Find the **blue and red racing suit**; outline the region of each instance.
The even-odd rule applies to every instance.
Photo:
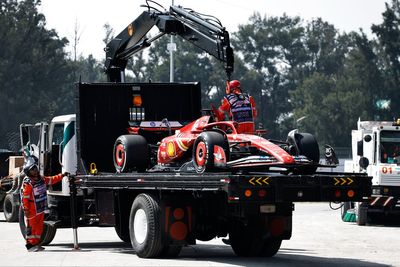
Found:
[[[236,93],[231,93],[224,97],[222,101],[221,105],[217,111],[217,116],[218,120],[224,120],[224,113],[229,111],[230,119],[238,123],[237,132],[240,133],[254,133],[255,130],[254,119],[257,115],[256,106],[253,97],[246,94]]]

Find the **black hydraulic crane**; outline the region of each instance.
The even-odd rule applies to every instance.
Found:
[[[106,53],[106,58],[105,67],[109,82],[124,82],[125,73],[124,72],[128,60],[131,56],[148,47],[156,40],[165,34],[178,35],[213,56],[224,63],[228,81],[234,69],[234,61],[233,50],[230,45],[229,33],[225,29],[217,18],[211,16],[198,13],[190,9],[184,8],[180,6],[171,6],[169,11],[161,11],[157,8],[165,9],[156,2],[150,0],[146,0],[146,10],[113,39],[108,43],[105,49]],[[156,35],[150,38],[145,37],[152,28],[156,25],[160,32]]]

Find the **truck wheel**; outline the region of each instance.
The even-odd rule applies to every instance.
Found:
[[[320,159],[320,154],[319,147],[318,143],[316,139],[312,134],[306,133],[297,133],[295,136],[297,146],[299,150],[299,154],[305,156],[316,164],[318,164]],[[298,168],[298,173],[303,174],[311,174],[315,173],[318,167],[316,166],[306,166],[299,169]]]
[[[367,221],[368,221],[368,217],[367,206],[363,203],[357,203],[356,206],[356,221],[357,225],[361,226],[366,225]]]
[[[114,145],[114,155],[113,159],[115,168],[118,173],[127,172],[131,171],[136,170],[140,172],[144,172],[148,166],[149,160],[149,154],[148,145],[146,140],[143,136],[137,135],[121,135],[116,141]]]
[[[282,240],[280,239],[270,239],[266,241],[265,240],[264,245],[259,256],[266,257],[273,257],[279,250],[281,246]]]
[[[41,237],[41,241],[40,245],[46,246],[46,245],[50,244],[53,240],[56,234],[57,230],[58,229],[54,226],[50,226],[50,225],[45,223],[44,225],[43,232]]]
[[[56,227],[45,223],[43,227],[43,234],[42,232],[40,244],[44,246],[50,244],[53,240],[55,236],[57,231]],[[25,240],[26,238],[26,226],[25,215],[22,206],[19,209],[19,221],[20,231]]]
[[[200,134],[197,138],[194,144],[193,149],[193,162],[197,173],[200,173],[212,171],[216,169],[214,162],[215,157],[214,156],[214,146],[218,146],[222,148],[225,154],[225,159],[228,160],[229,158],[229,144],[226,138],[222,133],[210,131],[208,131]]]
[[[117,226],[116,225],[115,229],[118,236],[123,242],[130,243],[131,241],[129,231],[127,232],[129,233],[124,233],[120,228],[119,230]]]
[[[4,199],[6,195],[5,193],[0,190],[0,212],[3,212],[4,210],[3,205],[4,207]]]
[[[165,245],[160,255],[160,257],[165,258],[175,258],[180,254],[182,247],[181,245],[171,246],[173,245]]]
[[[259,256],[262,252],[264,248],[264,243],[262,239],[262,236],[259,230],[260,228],[258,224],[254,221],[250,221],[246,226],[241,222],[235,222],[229,234],[229,239],[233,250],[237,256],[250,257]]]
[[[18,220],[18,213],[19,207],[15,202],[12,194],[7,194],[4,199],[3,206],[4,215],[7,222],[17,222]]]
[[[142,258],[148,258],[157,257],[161,255],[163,249],[160,205],[154,197],[148,194],[141,194],[137,196],[132,205],[129,221],[129,227],[131,243],[133,248],[138,256]]]

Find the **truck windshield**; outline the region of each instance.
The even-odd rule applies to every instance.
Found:
[[[381,163],[400,163],[400,131],[382,131],[380,135],[381,157]]]

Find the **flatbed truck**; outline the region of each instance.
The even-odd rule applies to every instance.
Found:
[[[50,212],[43,237],[43,243],[48,244],[54,237],[57,228],[91,226],[114,227],[121,240],[131,243],[138,257],[176,257],[183,246],[196,244],[196,240],[208,241],[216,237],[229,236],[229,241],[236,254],[242,256],[272,256],[279,250],[282,240],[290,239],[292,232],[292,215],[295,202],[361,201],[371,194],[371,177],[361,173],[345,173],[317,172],[313,174],[287,174],[282,171],[250,171],[197,173],[168,171],[119,173],[115,171],[112,158],[114,141],[128,126],[129,118],[139,114],[133,114],[131,99],[140,94],[145,112],[144,117],[159,125],[159,119],[165,115],[165,104],[175,108],[168,110],[168,117],[180,121],[190,121],[200,114],[200,98],[192,97],[200,92],[199,83],[185,83],[161,84],[153,83],[139,84],[117,83],[92,84],[78,83],[77,88],[77,114],[55,117],[50,124],[40,123],[41,138],[37,146],[40,169],[43,175],[52,175],[66,171],[72,173],[70,178],[65,177],[62,182],[49,188],[49,204]],[[164,129],[159,132],[151,132],[152,136],[167,134]],[[28,134],[22,134],[23,143],[28,143]],[[21,132],[29,132],[29,128],[22,126]],[[20,220],[22,231],[24,220]]]
[[[48,198],[50,212],[42,238],[42,244],[48,244],[54,237],[57,228],[72,227],[76,231],[77,227],[89,226],[114,227],[121,240],[131,243],[134,250],[139,257],[177,257],[183,245],[195,245],[196,240],[208,241],[216,237],[229,236],[229,243],[238,256],[273,256],[278,252],[282,241],[290,239],[292,232],[292,215],[295,202],[309,201],[313,202],[328,201],[360,201],[371,194],[371,178],[361,173],[331,173],[319,172],[308,174],[289,173],[282,169],[260,171],[250,169],[244,170],[199,173],[164,169],[159,171],[117,173],[113,161],[114,142],[121,135],[126,134],[129,127],[147,123],[153,130],[140,133],[153,145],[157,145],[161,139],[171,134],[171,127],[166,121],[178,121],[182,126],[201,117],[201,89],[199,83],[124,83],[125,69],[129,57],[145,48],[164,34],[178,35],[225,63],[225,69],[229,80],[233,70],[234,59],[228,33],[216,18],[208,16],[177,6],[172,6],[169,11],[159,11],[160,7],[149,7],[106,46],[106,71],[109,83],[76,83],[76,114],[55,117],[50,123],[39,123],[40,137],[35,149],[42,175],[54,175],[61,172],[70,172],[70,177],[64,177],[62,183],[49,187]],[[29,144],[29,127],[21,126],[22,144]],[[160,34],[148,39],[145,34],[154,26],[158,26]],[[140,154],[147,151],[136,151],[136,157],[140,159]],[[20,220],[21,229],[24,233],[24,220]],[[127,156],[121,152],[120,158]]]

